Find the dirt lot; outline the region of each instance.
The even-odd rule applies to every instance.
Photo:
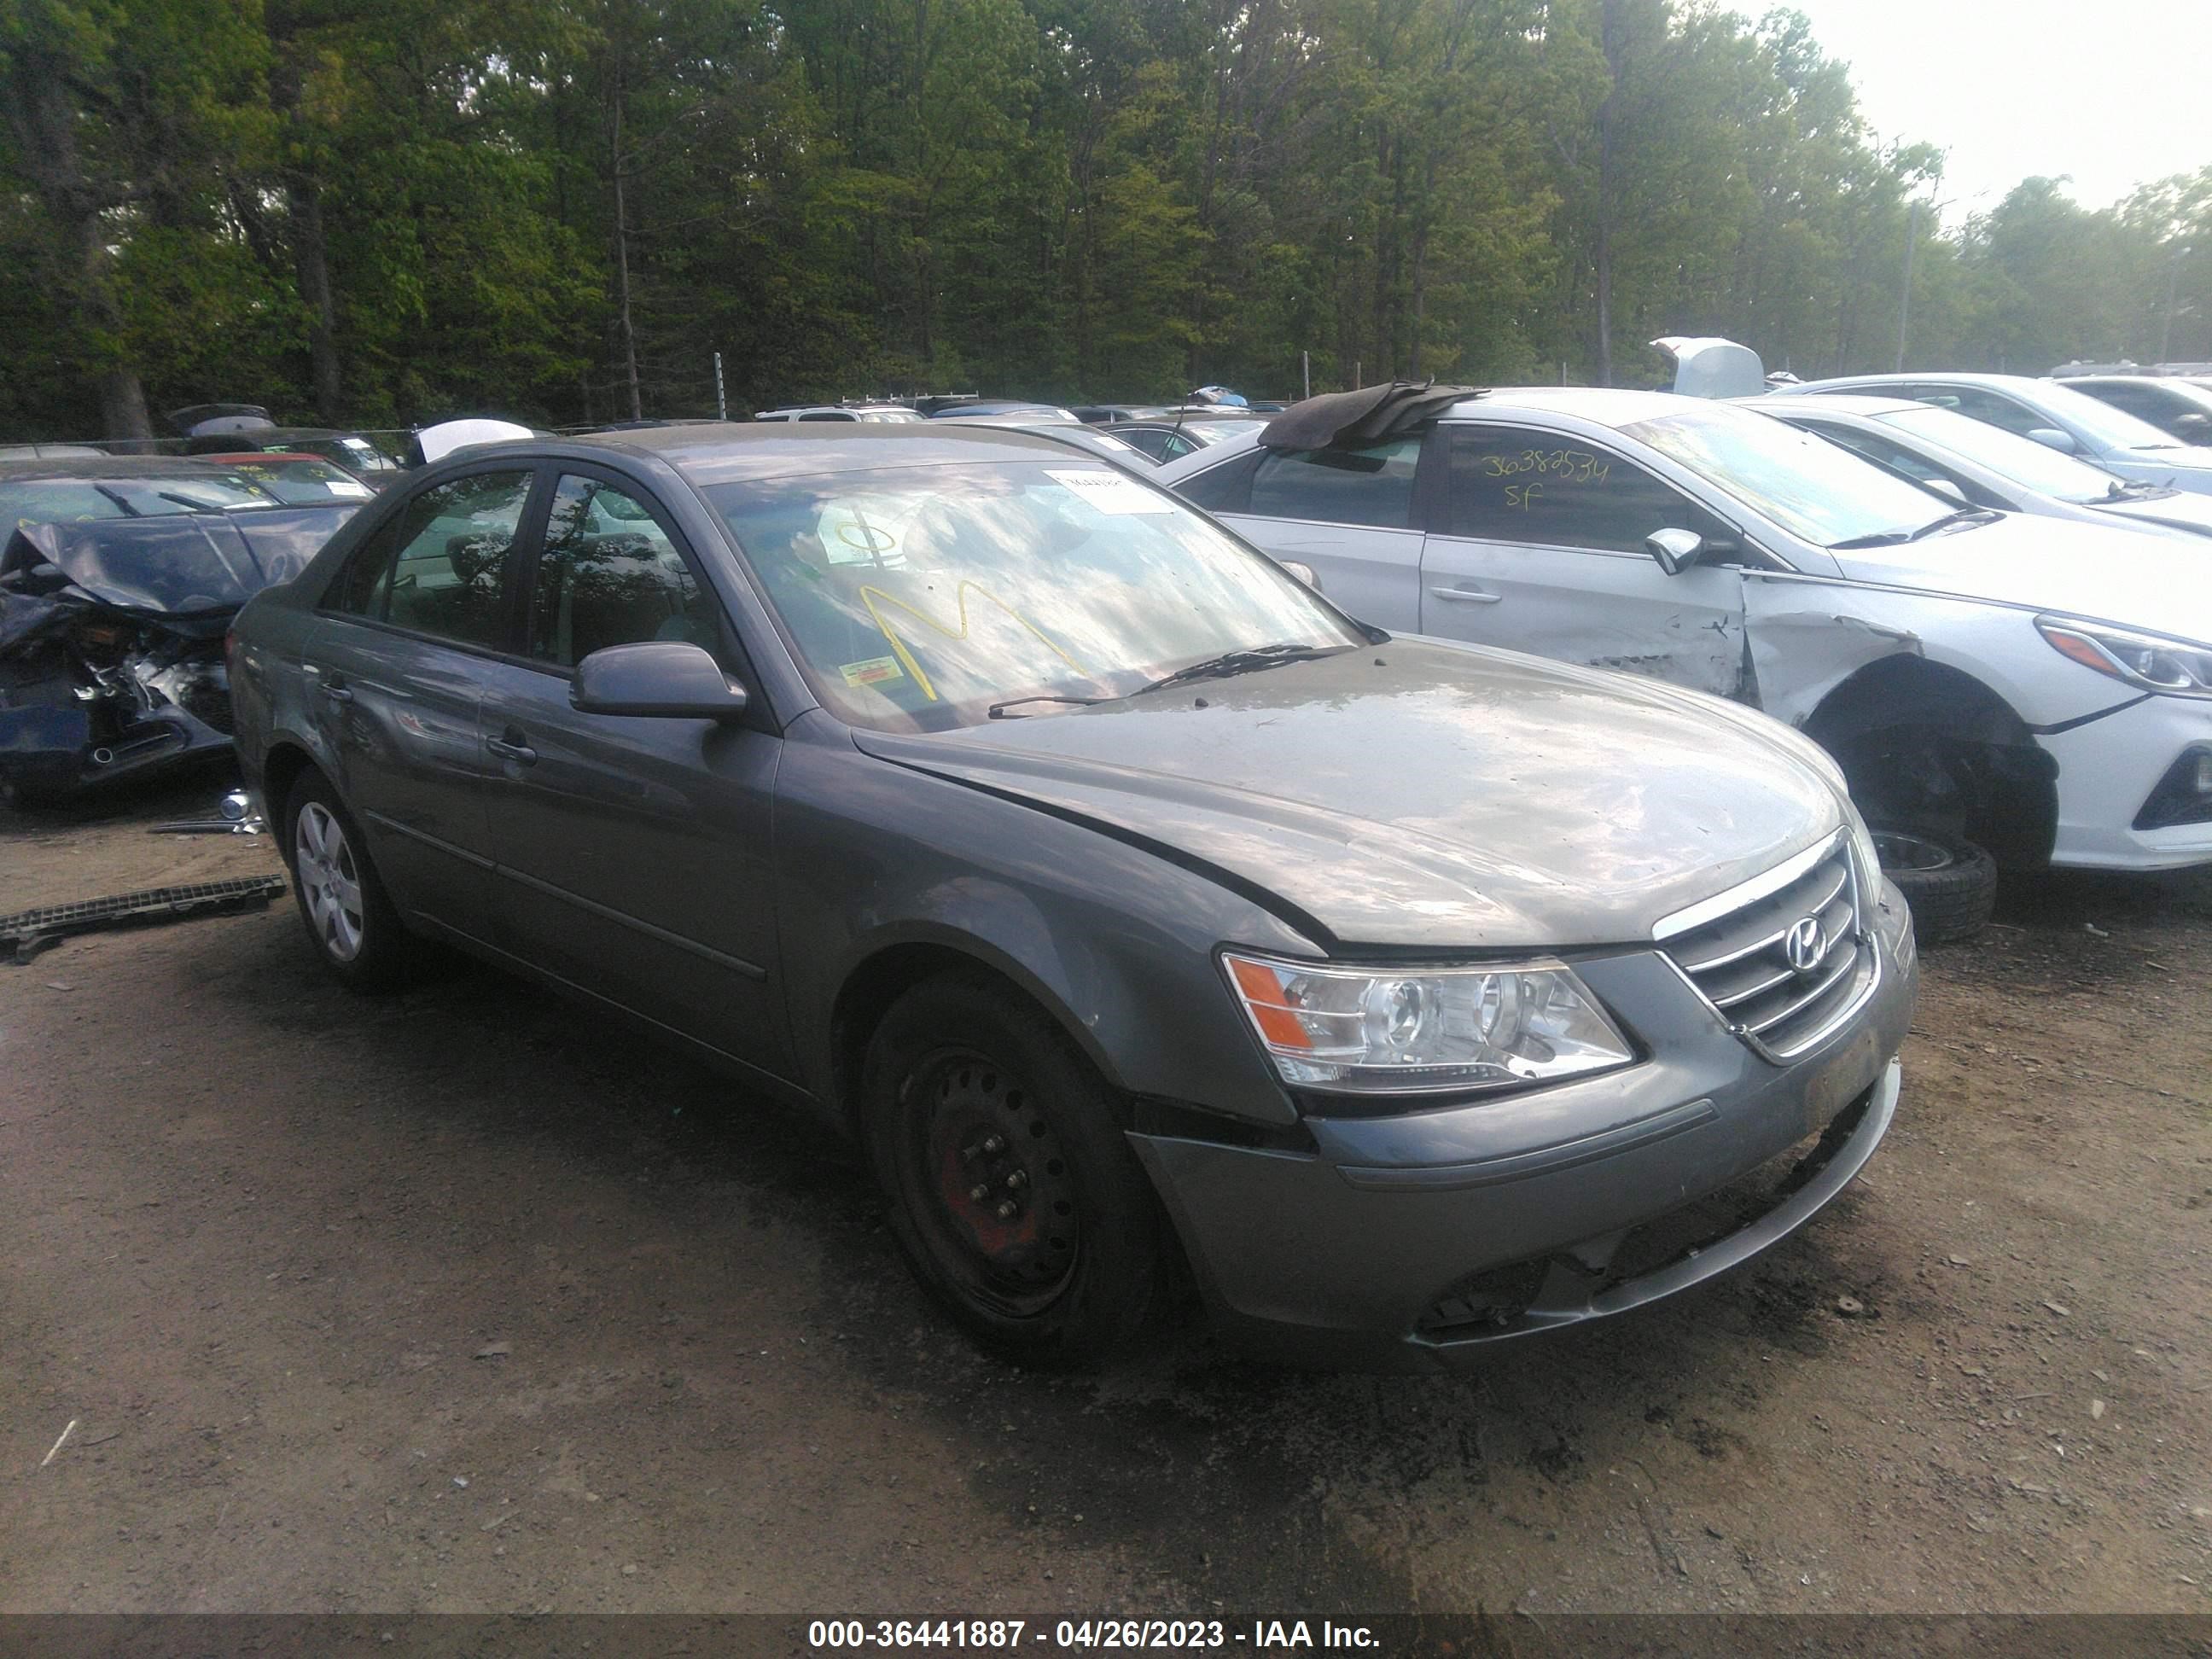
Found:
[[[2059,881],[2009,897],[1984,944],[1930,957],[1898,1128],[1861,1183],[1811,1230],[1730,1279],[1603,1328],[1508,1349],[1463,1381],[1297,1376],[1238,1364],[1189,1329],[1107,1381],[1040,1380],[979,1358],[939,1323],[903,1273],[863,1178],[813,1135],[688,1062],[500,976],[469,969],[394,1000],[355,1000],[317,971],[290,908],[75,940],[0,979],[0,1610],[737,1610],[829,1613],[1729,1610],[2212,1610],[2212,1344],[2206,1293],[2212,1178],[2212,880]],[[278,868],[266,841],[149,836],[143,823],[213,805],[204,784],[104,821],[0,816],[0,910]]]

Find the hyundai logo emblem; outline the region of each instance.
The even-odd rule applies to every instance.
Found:
[[[1790,928],[1784,939],[1784,954],[1790,968],[1800,975],[1809,975],[1820,967],[1828,952],[1830,944],[1818,915],[1808,915],[1801,919]]]

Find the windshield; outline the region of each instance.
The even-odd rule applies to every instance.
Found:
[[[1928,404],[1875,416],[1879,422],[1917,436],[1939,449],[1956,453],[2035,492],[2072,502],[2106,500],[2121,480],[2095,465],[1995,426]]]
[[[356,502],[367,499],[373,491],[336,465],[325,460],[270,457],[242,459],[231,463],[236,471],[288,505],[327,505],[335,501]]]
[[[221,474],[198,473],[176,477],[138,476],[103,479],[38,479],[0,483],[0,524],[70,522],[110,518],[155,516],[270,506],[274,498],[242,477]]]
[[[1065,459],[887,469],[722,486],[707,494],[736,534],[819,699],[850,723],[887,730],[939,730],[981,723],[994,706],[1029,699],[1109,700],[1133,694],[1174,670],[1232,651],[1277,645],[1335,650],[1365,642],[1362,635],[1272,562],[1233,541],[1176,499],[1115,470],[1071,456]],[[1030,718],[1054,713],[1050,702],[1002,711]]]
[[[1680,464],[1808,543],[1823,547],[1915,530],[1946,515],[1950,508],[1929,493],[1818,437],[1743,409],[1708,404],[1629,425],[1621,431]]]
[[[2086,394],[2055,383],[2033,382],[2033,401],[2077,433],[2086,434],[2099,450],[2171,449],[2178,447],[2177,441],[2156,426]]]

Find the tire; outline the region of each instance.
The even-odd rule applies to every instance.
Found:
[[[1873,832],[1883,873],[1904,894],[1911,908],[1917,942],[1925,946],[1968,941],[1979,934],[1990,918],[1997,885],[1997,867],[1990,854],[1979,846],[1945,832],[1923,827],[1873,827]]]
[[[959,1324],[987,1346],[1025,1364],[1069,1369],[1093,1367],[1127,1347],[1152,1308],[1167,1256],[1164,1218],[1148,1180],[1115,1121],[1110,1090],[1091,1065],[1042,1012],[1002,984],[980,975],[947,975],[915,986],[890,1007],[870,1040],[861,1068],[861,1125],[871,1163],[891,1205],[892,1228],[915,1276]]]
[[[405,927],[368,855],[359,829],[324,775],[312,769],[303,772],[285,799],[281,845],[307,933],[325,969],[349,988],[368,993],[393,988],[410,980],[421,954],[419,942]]]

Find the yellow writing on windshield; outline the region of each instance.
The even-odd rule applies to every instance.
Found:
[[[863,605],[902,665],[930,702],[939,700],[930,679],[878,608],[878,603],[902,611],[945,639],[960,642],[969,638],[971,625],[967,600],[970,591],[996,607],[1063,660],[1078,675],[1088,672],[1073,657],[1013,607],[977,583],[963,579],[955,588],[957,628],[948,628],[919,609],[874,586],[864,585],[858,591]]]

